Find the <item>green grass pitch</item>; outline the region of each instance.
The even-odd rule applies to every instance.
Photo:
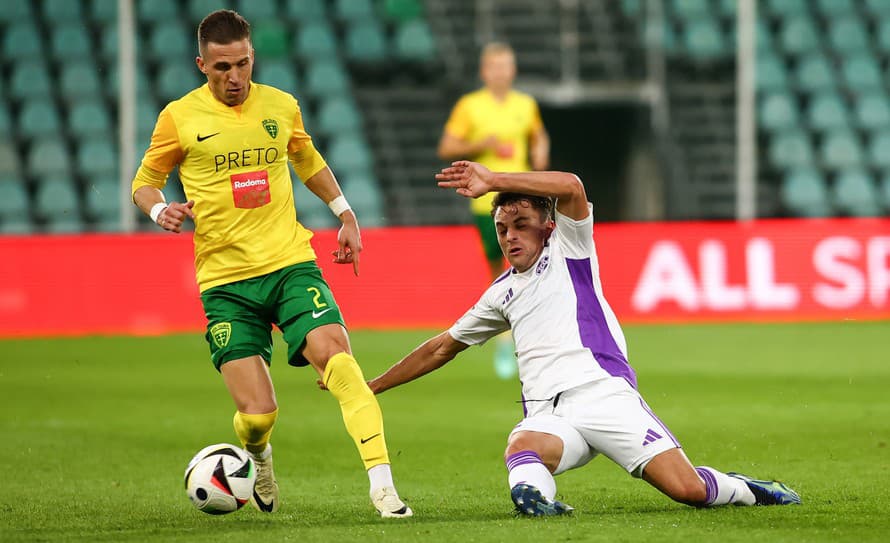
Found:
[[[191,455],[209,443],[234,441],[231,401],[209,361],[201,334],[146,338],[110,337],[0,341],[0,541],[379,541],[383,542],[432,541],[684,541],[888,541],[890,533],[890,328],[888,323],[729,324],[625,327],[631,356],[644,397],[683,444],[693,463],[784,480],[801,493],[804,506],[696,509],[676,504],[602,457],[557,479],[561,499],[577,508],[573,517],[546,519],[514,518],[502,458],[506,435],[521,415],[518,384],[496,380],[491,366],[492,346],[470,349],[440,371],[380,396],[396,481],[402,495],[415,510],[415,518],[393,522],[378,518],[368,500],[366,478],[332,397],[316,388],[314,371],[287,367],[281,342],[276,345],[273,367],[281,413],[272,441],[284,505],[276,515],[265,515],[248,508],[220,518],[202,514],[189,504],[182,486],[182,473]],[[352,334],[353,347],[367,377],[378,374],[432,333],[359,331]]]

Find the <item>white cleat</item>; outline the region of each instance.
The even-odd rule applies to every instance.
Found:
[[[271,445],[268,445],[266,450],[262,454],[263,458],[253,457],[257,472],[255,487],[250,500],[251,505],[262,512],[269,513],[277,511],[279,507],[279,488],[274,475],[273,466],[273,462],[271,454]]]
[[[371,494],[371,499],[374,506],[383,518],[405,518],[413,516],[413,512],[399,497],[394,487],[384,487],[377,490]]]

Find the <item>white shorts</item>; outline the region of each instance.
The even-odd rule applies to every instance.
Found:
[[[681,446],[669,430],[650,409],[638,392],[622,378],[614,377],[584,384],[561,393],[553,401],[533,404],[526,417],[510,432],[530,431],[546,433],[559,437],[564,443],[563,454],[554,475],[584,465],[597,455],[601,453],[615,462],[635,477],[641,477],[646,464],[659,453]]]

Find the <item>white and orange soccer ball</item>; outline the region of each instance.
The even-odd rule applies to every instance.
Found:
[[[234,512],[242,507],[250,498],[254,490],[256,479],[256,468],[252,459],[242,448],[226,443],[207,446],[197,453],[189,463],[184,476],[185,487],[189,498],[196,508],[205,513],[217,515]]]

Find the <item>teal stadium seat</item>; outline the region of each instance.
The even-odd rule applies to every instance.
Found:
[[[678,40],[676,34],[669,18],[665,16],[660,23],[653,18],[647,18],[641,27],[643,35],[643,43],[648,48],[660,48],[668,55],[672,55],[678,51]]]
[[[395,36],[395,54],[400,60],[418,62],[429,62],[434,60],[436,56],[436,43],[428,24],[422,19],[415,19],[402,24],[397,28]]]
[[[62,123],[57,109],[53,101],[45,98],[36,98],[25,101],[21,110],[18,121],[18,135],[26,139],[40,138],[61,132]]]
[[[890,4],[885,0],[864,0],[866,11],[871,14],[880,17],[890,17]]]
[[[43,41],[40,33],[35,25],[31,23],[18,23],[10,23],[4,31],[3,42],[3,54],[6,60],[22,62],[20,61],[39,59],[43,57]]]
[[[118,17],[117,8],[118,0],[90,0],[88,12],[88,16],[92,21],[106,25],[109,23],[115,23]]]
[[[109,134],[113,131],[111,116],[104,102],[101,99],[93,98],[73,103],[69,112],[67,124],[72,136],[81,139],[89,138]]]
[[[297,220],[306,227],[312,229],[316,229],[335,228],[341,223],[331,212],[327,205],[305,187],[305,185],[293,174],[293,189],[295,206],[297,211]],[[363,224],[361,216],[359,218],[360,224]]]
[[[36,189],[34,205],[34,212],[41,219],[61,226],[67,224],[80,222],[80,205],[75,184],[69,176],[62,174],[41,180]],[[71,231],[66,228],[50,228],[51,231]]]
[[[302,24],[311,21],[316,21],[320,22],[325,20],[327,16],[326,11],[325,0],[285,0],[285,14],[288,19]]]
[[[374,227],[384,226],[386,222],[384,200],[382,192],[378,182],[366,172],[364,173],[354,173],[344,177],[343,192],[348,199],[360,222],[363,226]]]
[[[423,13],[423,8],[419,0],[383,0],[383,15],[386,20],[397,24],[401,24],[421,17]]]
[[[333,139],[327,158],[328,158],[335,172],[342,172],[344,176],[356,173],[363,174],[373,170],[373,161],[370,149],[363,139],[359,135],[346,134]]]
[[[182,24],[178,24],[171,21],[158,21],[152,28],[148,44],[149,54],[153,59],[162,63],[172,60],[177,61],[198,55],[196,41],[192,39],[192,33]]]
[[[25,60],[16,64],[13,70],[10,82],[9,96],[17,100],[22,100],[27,98],[48,97],[52,96],[52,88],[50,75],[45,65],[41,62]]]
[[[100,137],[82,140],[79,144],[77,155],[77,172],[82,175],[88,178],[93,178],[116,175],[118,167],[118,155],[112,142],[107,138]]]
[[[879,21],[876,31],[875,40],[875,47],[878,53],[885,55],[890,55],[890,15]]]
[[[294,42],[293,49],[294,54],[299,58],[305,61],[312,61],[337,57],[337,39],[333,31],[327,23],[323,21],[312,21],[300,25]]]
[[[59,83],[62,98],[69,101],[84,98],[90,98],[101,94],[102,88],[99,79],[98,70],[96,64],[90,60],[74,61],[67,63],[63,66],[60,76]]]
[[[82,22],[83,18],[83,14],[80,1],[62,0],[43,0],[43,16],[45,20],[53,23],[70,22]]]
[[[819,131],[849,128],[850,124],[848,111],[842,99],[838,94],[829,91],[820,93],[814,96],[811,100],[807,110],[808,123],[810,127]]]
[[[110,176],[90,180],[85,190],[85,210],[89,218],[102,224],[108,219],[112,219],[115,225],[119,222],[120,204],[120,182],[115,178]]]
[[[768,154],[770,163],[777,168],[784,169],[795,167],[812,167],[814,159],[812,146],[805,132],[796,129],[775,134],[770,139]]]
[[[376,20],[376,14],[371,0],[335,0],[334,12],[337,19],[343,22],[358,22],[365,21],[370,22]]]
[[[780,190],[780,197],[783,203],[795,216],[808,217],[822,217],[831,216],[832,212],[826,181],[818,170],[811,168],[798,168],[787,172],[783,178]]]
[[[166,103],[180,98],[203,84],[206,80],[199,77],[200,73],[194,63],[183,61],[178,62],[171,62],[162,66],[157,76],[156,83],[156,90],[159,98],[166,104]]]
[[[152,89],[146,67],[142,64],[138,64],[133,67],[136,73],[136,86],[137,96],[139,100],[143,100],[152,95]],[[113,101],[118,100],[120,87],[119,74],[119,70],[117,64],[112,64],[106,72],[105,90],[105,94],[107,98]]]
[[[4,140],[12,136],[12,121],[4,100],[0,99],[0,140]]]
[[[316,98],[334,96],[348,94],[350,89],[347,75],[340,63],[333,59],[326,59],[312,62],[307,69],[306,77],[306,90],[309,95]]]
[[[189,16],[194,27],[209,14],[220,9],[234,9],[235,5],[235,0],[189,0],[186,8]]]
[[[347,30],[344,47],[347,59],[361,63],[380,63],[384,61],[389,53],[385,34],[382,27],[374,20],[369,21],[357,21],[351,24]]]
[[[19,24],[33,21],[34,16],[32,10],[32,2],[29,0],[14,0],[4,2],[3,8],[0,12],[0,23],[14,23]]]
[[[832,187],[832,198],[837,208],[845,214],[852,216],[876,216],[880,215],[879,198],[875,182],[866,171],[859,169],[851,169],[841,172]]]
[[[824,138],[820,148],[820,152],[822,163],[826,166],[833,169],[839,169],[857,167],[862,166],[865,158],[861,143],[855,133],[851,131],[842,129],[829,132]]]
[[[833,68],[829,62],[821,53],[816,52],[803,57],[800,61],[795,71],[795,78],[800,89],[808,93],[835,88],[837,83]]]
[[[298,81],[296,65],[290,60],[278,60],[262,60],[258,62],[254,72],[254,79],[260,83],[270,85],[286,92],[297,95]]]
[[[259,58],[276,59],[286,57],[289,49],[289,37],[290,31],[285,28],[284,24],[278,21],[266,20],[253,27],[251,37],[253,45]]]
[[[781,91],[768,94],[761,99],[760,103],[758,119],[759,125],[769,131],[774,132],[795,128],[798,126],[799,119],[798,112],[798,107],[793,98],[788,92]]]
[[[771,16],[780,18],[791,17],[802,14],[808,13],[809,9],[808,0],[769,0],[766,4],[765,12]]]
[[[10,223],[30,222],[30,207],[28,195],[23,180],[14,178],[5,177],[0,179],[0,227],[0,231],[7,232],[5,226]]]
[[[885,129],[876,132],[871,136],[868,148],[868,159],[871,166],[887,170],[890,170],[890,130]]]
[[[773,38],[769,27],[763,19],[758,19],[756,22],[755,31],[756,49],[759,55],[765,52],[773,52],[774,46]],[[734,5],[735,0],[731,1]]]
[[[621,11],[625,16],[630,18],[635,19],[641,16],[643,12],[643,8],[641,4],[642,0],[621,0],[620,5]]]
[[[734,20],[737,15],[737,0],[719,0],[718,12],[720,16],[732,20]]]
[[[816,5],[817,9],[828,19],[832,19],[836,17],[840,17],[856,12],[856,7],[852,0],[817,0]]]
[[[712,17],[710,0],[672,0],[670,4],[670,11],[679,19],[683,21],[688,21]]]
[[[18,151],[12,141],[6,139],[0,138],[0,176],[4,176],[13,175],[17,176],[21,174],[21,165]]]
[[[856,101],[856,116],[859,126],[868,130],[873,130],[890,127],[890,103],[888,103],[888,96],[882,91],[875,91],[859,96]]]
[[[867,29],[860,19],[854,15],[842,16],[838,15],[839,18],[830,20],[829,25],[829,42],[834,50],[844,55],[856,54],[867,50],[869,46]]]
[[[135,4],[138,6],[137,13],[139,22],[160,23],[171,23],[180,20],[179,6],[177,0],[144,0]]]
[[[788,72],[782,60],[777,56],[772,54],[758,53],[755,66],[756,76],[756,84],[758,91],[765,92],[770,91],[783,90],[788,87]]]
[[[72,163],[70,154],[66,145],[59,135],[54,134],[33,142],[27,154],[27,170],[30,175],[39,178],[56,175],[68,175],[72,170]]]
[[[277,0],[238,0],[235,10],[246,18],[251,22],[253,28],[261,26],[269,21],[280,19],[282,14],[278,4]],[[253,26],[254,22],[258,25]]]
[[[141,100],[137,103],[136,110],[136,119],[137,139],[148,141],[153,131],[157,121],[158,115],[161,109],[151,100]]]
[[[849,57],[842,65],[842,70],[844,81],[848,88],[854,92],[862,92],[866,90],[883,89],[883,83],[881,70],[875,58],[869,53],[864,53]]]
[[[351,133],[360,133],[362,124],[360,112],[352,100],[342,96],[340,97],[334,97],[324,101],[319,109],[318,116],[318,131],[321,135],[330,136]]]
[[[808,15],[797,15],[787,17],[780,31],[780,41],[782,49],[785,53],[797,56],[806,54],[814,50],[818,50],[820,40],[819,33],[813,20]]]
[[[87,27],[81,23],[61,23],[51,33],[51,44],[50,48],[53,59],[57,61],[64,61],[69,59],[90,58],[92,57],[94,49],[87,31]]]

